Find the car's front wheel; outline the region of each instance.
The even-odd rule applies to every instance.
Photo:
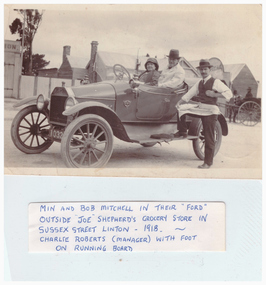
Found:
[[[97,115],[91,114],[87,114],[79,117],[70,123],[67,127],[62,138],[61,145],[61,155],[66,166],[72,168],[79,168],[84,167],[97,168],[104,167],[107,163],[112,155],[113,147],[113,133],[111,128],[107,121],[101,117]]]

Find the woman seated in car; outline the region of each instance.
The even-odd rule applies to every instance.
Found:
[[[158,80],[160,76],[159,70],[158,72],[159,66],[157,60],[154,58],[149,58],[145,64],[146,71],[139,75],[138,80],[138,81],[143,82],[146,84],[148,84],[154,86],[158,85]]]

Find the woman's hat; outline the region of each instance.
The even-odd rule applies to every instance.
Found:
[[[210,63],[211,62],[207,59],[201,59],[199,63],[199,66],[196,68],[200,68],[198,69],[208,67],[210,68],[213,67]]]
[[[251,90],[251,87],[248,87],[247,90]]]
[[[175,49],[171,49],[169,53],[169,56],[166,56],[173,59],[180,59],[179,54],[179,50]]]
[[[156,59],[154,58],[150,58],[146,61],[145,65],[145,69],[147,69],[147,65],[149,61],[150,62],[154,64],[156,68],[155,68],[158,72],[159,66],[159,65]]]

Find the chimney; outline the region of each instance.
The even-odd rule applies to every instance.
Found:
[[[91,59],[93,62],[94,64],[95,60],[95,59],[97,51],[98,42],[96,41],[92,41],[91,44]]]
[[[67,55],[70,55],[71,46],[64,46],[63,49],[63,61],[64,63],[64,59],[65,59]]]
[[[91,44],[91,57],[90,61],[89,74],[93,75],[92,76],[91,80],[92,82],[96,82],[96,77],[93,71],[94,71],[94,67],[96,58],[98,42],[96,41],[92,41]]]

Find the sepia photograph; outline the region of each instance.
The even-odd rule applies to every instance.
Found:
[[[262,166],[263,110],[262,93],[263,88],[262,19],[262,3],[192,4],[159,2],[128,4],[93,4],[37,3],[11,4],[6,1],[2,6],[4,19],[3,77],[3,157],[4,269],[5,281],[91,282],[109,281],[135,282],[160,281],[164,284],[171,282],[228,281],[256,281],[261,283],[264,277],[262,269],[263,192]]]
[[[67,175],[99,177],[215,178],[246,179],[262,179],[262,125],[261,118],[262,76],[262,4],[145,4],[110,5],[106,4],[68,5],[4,4],[4,171],[6,175]]]

